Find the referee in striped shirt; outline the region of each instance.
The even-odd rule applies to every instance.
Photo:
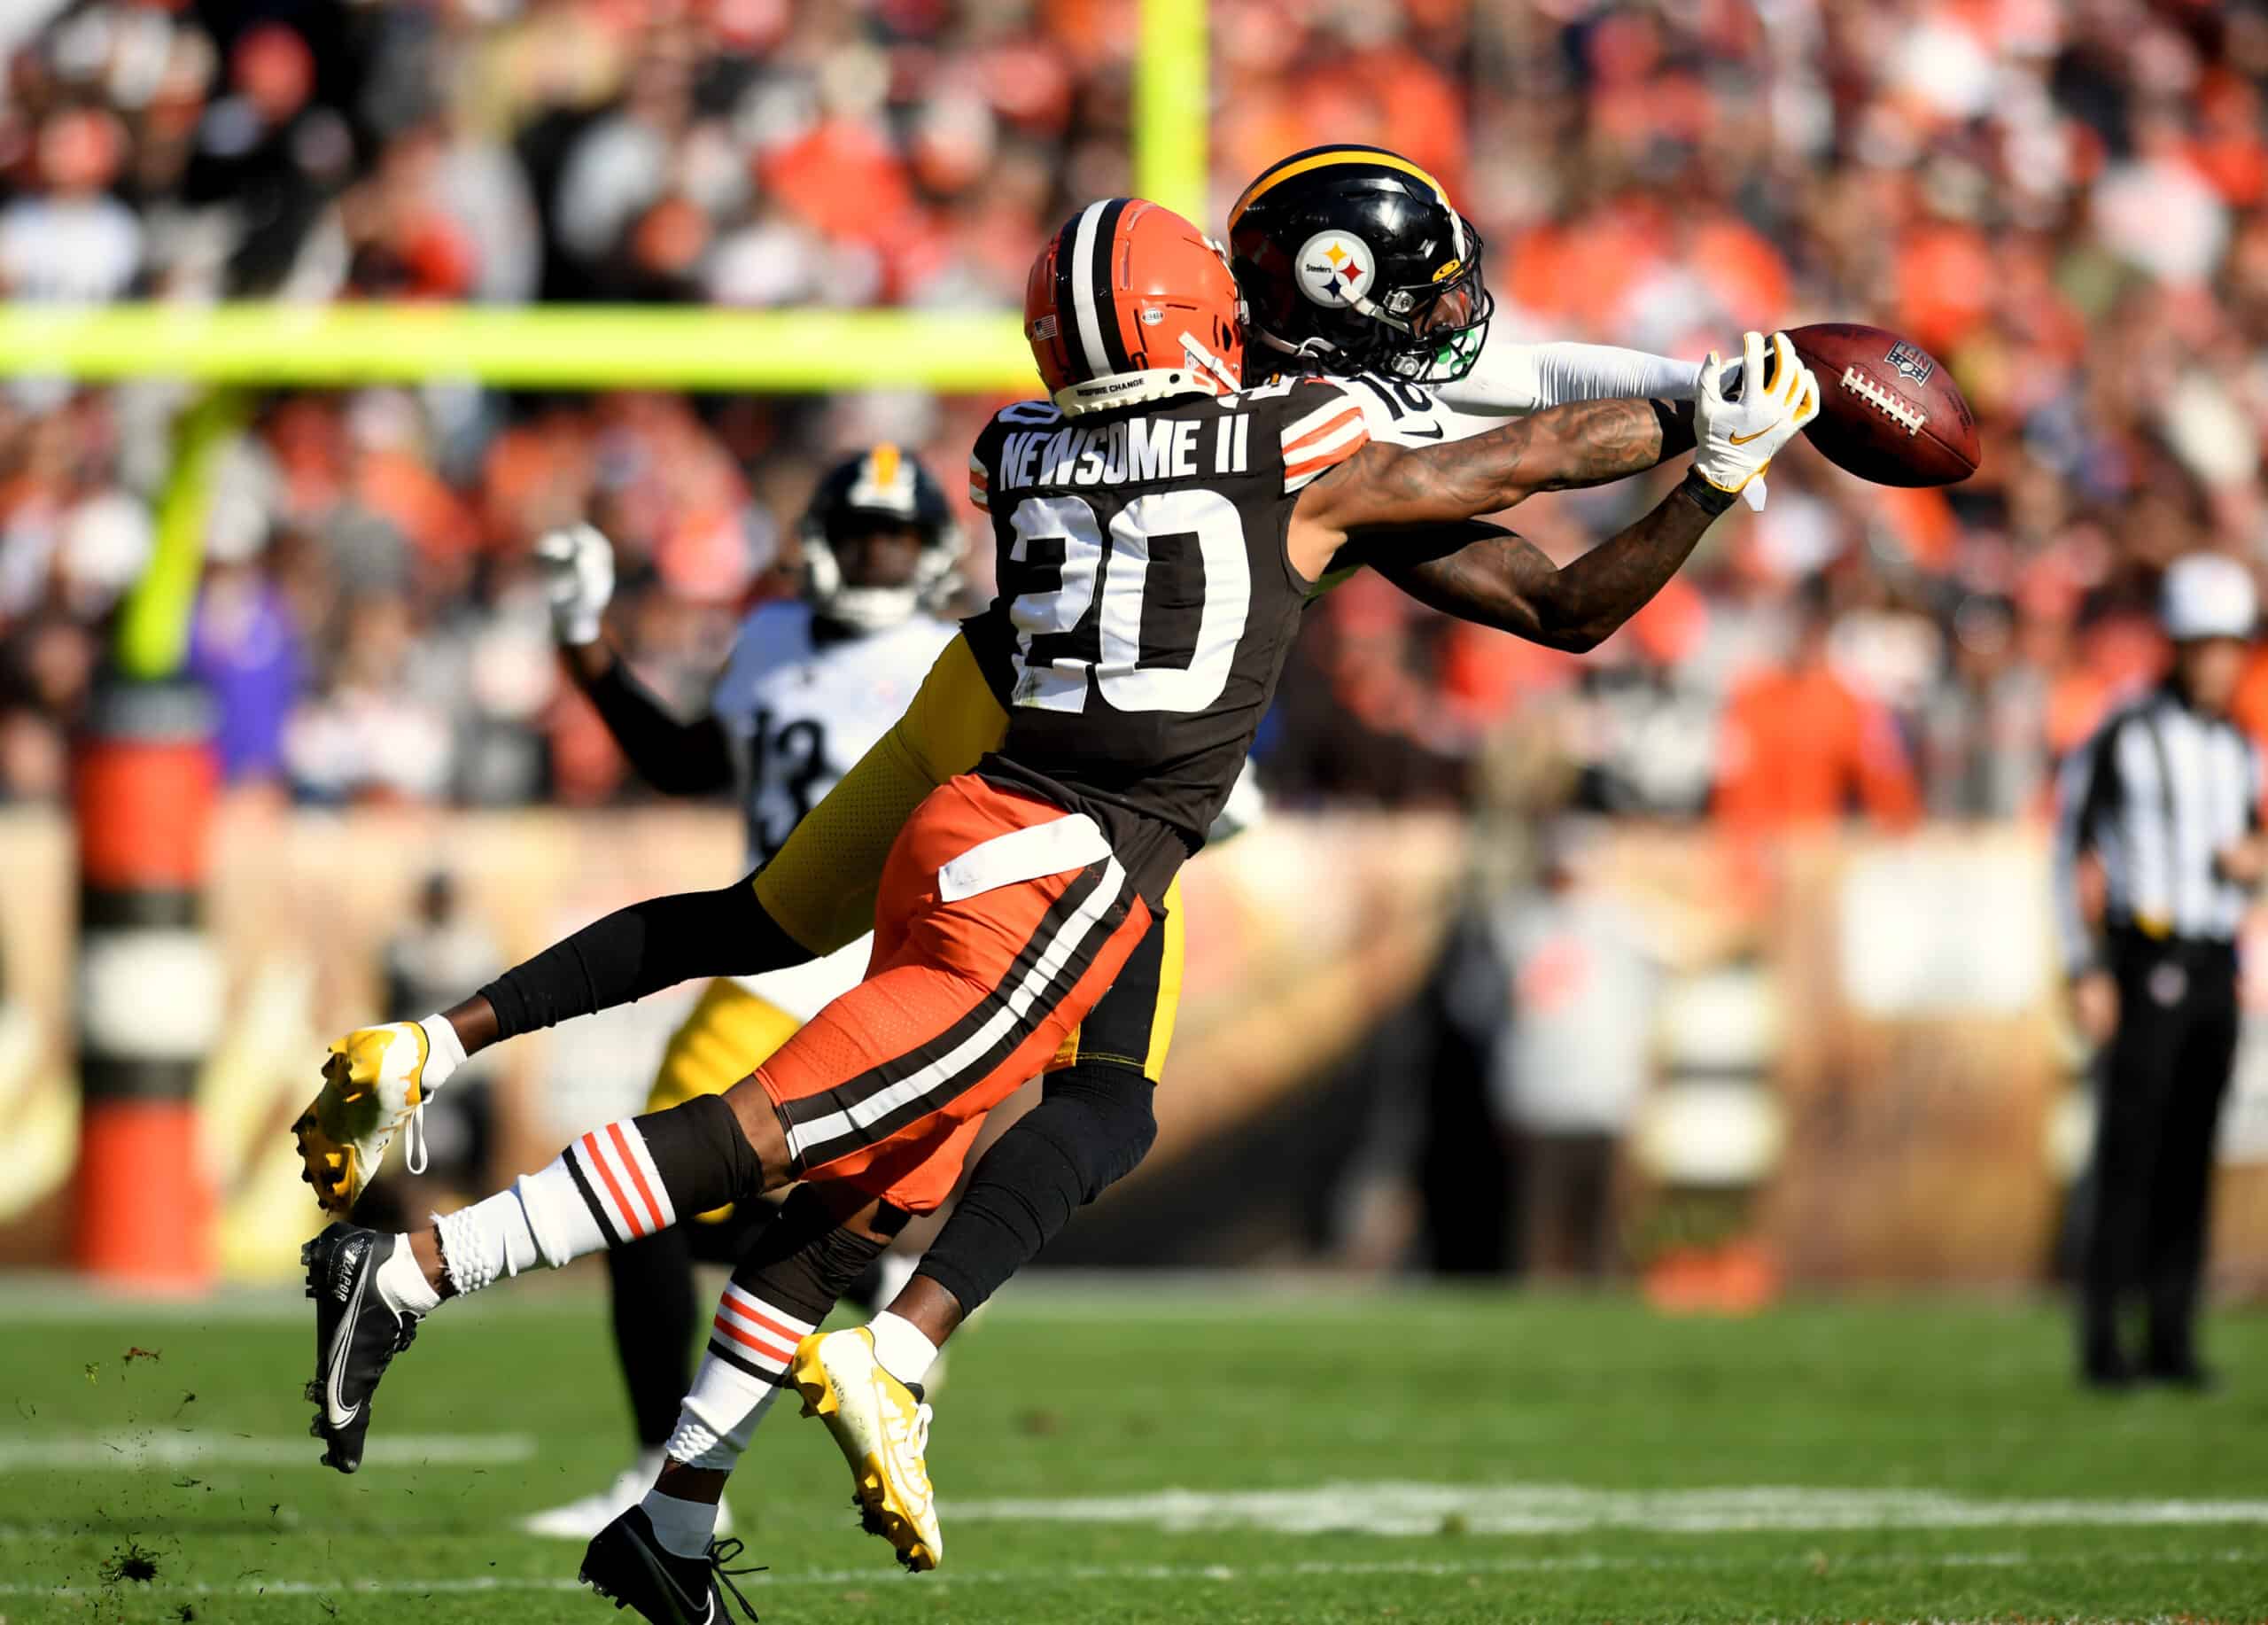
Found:
[[[2253,584],[2245,568],[2222,555],[2194,554],[2175,561],[2164,576],[2160,612],[2175,656],[2166,680],[2112,716],[2064,766],[2058,784],[2054,868],[2059,929],[2079,1029],[2098,1046],[2098,1101],[2092,1223],[2082,1251],[2079,1328],[2082,1379],[2095,1387],[2123,1388],[2141,1378],[2194,1388],[2210,1385],[2194,1340],[2217,1123],[2233,1068],[2239,1029],[2235,938],[2252,889],[2268,868],[2268,839],[2262,836],[2260,754],[2227,717],[2256,617]],[[2101,931],[2090,929],[2081,898],[2080,859],[2089,853],[2101,868]],[[2148,1337],[2138,1365],[2121,1338],[2120,1312],[2135,1297],[2147,1308]]]

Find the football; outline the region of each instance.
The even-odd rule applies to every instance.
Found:
[[[1814,371],[1822,393],[1821,410],[1805,432],[1819,451],[1835,464],[1870,482],[1894,486],[1935,486],[1958,483],[1976,472],[1979,454],[1977,429],[1971,408],[1938,361],[1915,343],[1884,329],[1852,323],[1821,323],[1790,330],[1787,336],[1802,360]]]

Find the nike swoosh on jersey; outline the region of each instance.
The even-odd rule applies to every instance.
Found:
[[[326,1401],[334,1427],[348,1426],[360,1414],[361,1402],[350,1409],[345,1408],[339,1388],[342,1373],[351,1350],[354,1329],[359,1318],[359,1308],[373,1271],[366,1266],[361,1273],[339,1325],[331,1352],[327,1382]]]
[[[1430,432],[1422,432],[1414,426],[1402,428],[1399,432],[1402,437],[1437,440],[1445,438],[1445,429],[1438,424],[1432,426]]]

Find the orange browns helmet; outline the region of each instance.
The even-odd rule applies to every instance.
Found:
[[[1040,373],[1056,405],[1067,416],[1184,393],[1225,394],[1241,389],[1243,306],[1223,249],[1184,218],[1146,199],[1119,198],[1091,203],[1062,225],[1034,262],[1027,285],[1024,327]]]

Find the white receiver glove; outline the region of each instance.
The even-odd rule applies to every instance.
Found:
[[[1696,470],[1712,485],[1729,494],[1740,493],[1763,474],[1775,452],[1818,415],[1821,395],[1811,371],[1801,363],[1783,333],[1772,335],[1768,362],[1766,338],[1756,331],[1744,334],[1736,399],[1725,394],[1727,364],[1713,351],[1704,365],[1696,401]]]
[[[535,554],[540,561],[556,637],[565,646],[580,647],[598,641],[602,614],[611,598],[616,579],[611,546],[605,535],[591,525],[580,524],[548,532],[536,542]]]

